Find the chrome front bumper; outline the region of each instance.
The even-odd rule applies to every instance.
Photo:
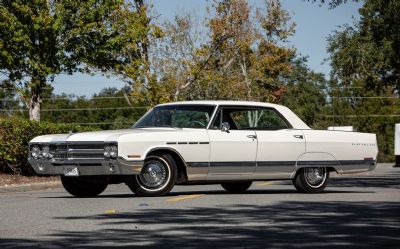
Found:
[[[37,174],[46,175],[64,175],[64,168],[67,167],[76,166],[80,175],[131,175],[140,174],[143,166],[143,161],[127,161],[122,158],[116,158],[118,159],[102,160],[75,160],[54,161],[46,159],[30,159],[28,160],[30,164],[33,168]]]

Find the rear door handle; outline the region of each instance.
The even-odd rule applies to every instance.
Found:
[[[294,135],[292,136],[299,139],[303,139],[303,135]]]
[[[247,135],[248,138],[257,139],[257,135]]]

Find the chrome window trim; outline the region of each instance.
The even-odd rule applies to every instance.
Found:
[[[254,106],[248,105],[250,106],[242,105],[218,105],[215,112],[213,118],[211,123],[210,121],[208,128],[206,129],[213,130],[218,130],[218,128],[216,128],[214,129],[209,127],[215,120],[215,118],[217,111],[222,111],[223,108],[234,108],[253,109],[268,109],[273,111],[286,123],[288,127],[287,128],[277,129],[237,129],[240,130],[245,130],[264,131],[272,131],[289,129],[293,129],[293,127],[291,123],[275,108],[273,107],[258,106]]]

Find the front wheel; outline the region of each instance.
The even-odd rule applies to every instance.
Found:
[[[88,176],[72,177],[68,177],[61,175],[61,182],[66,191],[72,195],[76,197],[94,197],[98,195],[103,192],[107,188],[108,182],[106,178],[102,176]]]
[[[318,193],[323,192],[327,184],[329,177],[329,171],[324,167],[309,167],[305,168],[302,168],[297,172],[296,177],[292,180],[295,187],[299,192],[308,193]]]
[[[250,181],[242,181],[240,182],[231,182],[223,183],[221,184],[223,188],[227,191],[231,193],[243,193],[251,186],[252,182]]]
[[[138,196],[161,196],[166,194],[170,192],[174,186],[177,179],[177,167],[175,162],[172,156],[168,154],[164,154],[160,155],[154,155],[147,157],[145,161],[141,172],[139,175],[127,176],[125,182],[131,190],[133,192]]]

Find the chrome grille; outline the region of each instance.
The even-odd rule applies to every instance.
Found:
[[[89,159],[87,160],[96,159],[104,159],[104,143],[74,143],[60,144],[54,145],[53,149],[54,153],[54,160],[80,159]]]
[[[73,144],[67,144],[68,151],[67,155],[68,159],[104,159],[104,145],[102,142],[101,144],[97,143],[81,143],[77,144],[71,143]]]
[[[50,148],[51,151],[54,151],[54,156],[52,157],[56,160],[63,160],[67,159],[67,145],[65,144],[54,144],[56,145],[51,145]]]

